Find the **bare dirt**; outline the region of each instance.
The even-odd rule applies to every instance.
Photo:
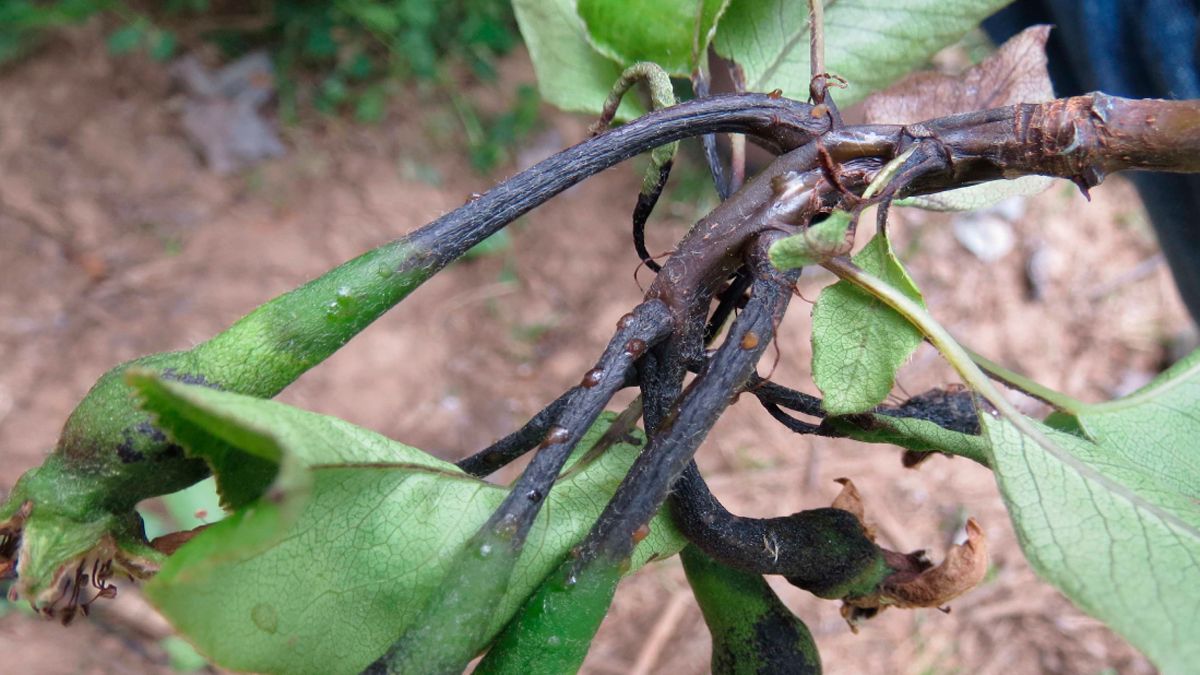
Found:
[[[476,176],[461,154],[451,108],[416,92],[399,97],[384,123],[372,127],[319,118],[283,131],[290,156],[226,179],[210,174],[181,132],[176,95],[163,68],[134,58],[108,58],[93,31],[64,36],[37,57],[0,72],[0,489],[6,489],[50,449],[66,416],[96,378],[116,363],[145,353],[189,347],[217,332],[259,303],[360,252],[430,221],[503,176]],[[289,403],[339,416],[443,456],[460,458],[508,432],[579,379],[604,346],[617,319],[640,299],[627,221],[640,178],[632,168],[620,166],[570,191],[516,224],[510,251],[453,266],[280,396]],[[782,583],[773,584],[814,631],[829,673],[1139,673],[1153,670],[1141,656],[1034,576],[1020,552],[990,473],[962,459],[933,458],[916,471],[902,469],[896,448],[793,436],[751,401],[744,400],[722,419],[698,456],[715,492],[737,513],[766,516],[829,504],[843,475],[856,481],[886,546],[899,550],[929,549],[937,561],[970,515],[982,522],[993,551],[993,571],[983,586],[953,603],[952,612],[889,610],[851,635],[833,603],[816,600]],[[1168,343],[1190,327],[1131,186],[1114,177],[1085,201],[1072,186],[1058,185],[1028,202],[1014,226],[1017,246],[994,264],[979,261],[954,240],[950,216],[903,210],[892,221],[900,249],[935,315],[972,348],[1076,397],[1096,400],[1135,387],[1162,365]],[[158,641],[169,629],[129,588],[67,629],[10,609],[0,620],[0,653],[7,672],[78,673],[164,672],[170,669]],[[589,673],[698,673],[707,671],[709,638],[676,559],[654,565],[625,581],[584,668]],[[779,360],[772,379],[809,390],[809,308],[798,298],[780,330]],[[543,129],[525,146],[526,159],[582,139],[589,120],[545,110]],[[954,381],[932,350],[923,347],[899,377],[898,396]],[[699,204],[676,200],[651,223],[651,250],[667,250],[699,213]],[[522,55],[505,62],[501,82],[473,92],[502,104],[516,83],[533,81]],[[811,301],[830,277],[806,272],[800,289]],[[1039,299],[1031,298],[1026,269],[1033,256],[1041,279]]]

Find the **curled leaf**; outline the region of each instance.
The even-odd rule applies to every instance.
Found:
[[[921,550],[906,554],[886,552],[888,565],[896,571],[887,578],[875,594],[846,599],[842,613],[854,631],[859,620],[871,617],[887,607],[910,608],[942,607],[980,583],[986,574],[988,566],[988,547],[982,528],[972,517],[966,524],[967,542],[951,547],[941,564],[933,566]]]
[[[848,478],[836,478],[834,481],[842,485],[842,489],[832,502],[830,507],[850,512],[857,519],[862,526],[865,534],[870,541],[874,542],[876,538],[876,532],[873,526],[868,524],[865,517],[865,507],[860,493],[852,481]]]
[[[834,481],[843,486],[841,491],[831,504],[831,507],[847,511],[853,514],[865,527],[865,511],[861,495],[852,481],[847,478],[838,478]]]
[[[986,574],[988,566],[988,547],[982,528],[975,519],[971,518],[966,522],[967,542],[951,547],[942,563],[935,567],[922,571],[911,577],[904,573],[898,573],[889,578],[883,588],[884,603],[902,608],[940,607],[965,593],[980,583]]]

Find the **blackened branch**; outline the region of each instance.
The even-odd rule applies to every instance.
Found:
[[[677,525],[690,542],[711,557],[731,567],[753,573],[782,575],[795,585],[823,597],[837,597],[837,590],[856,579],[881,560],[882,552],[867,538],[862,526],[851,512],[830,508],[814,509],[776,518],[747,518],[732,514],[712,495],[693,461],[673,487],[671,502],[672,514]]]
[[[796,418],[783,411],[777,404],[764,400],[760,398],[759,401],[767,412],[777,421],[790,430],[796,433],[806,435],[827,435],[819,424],[813,424]]]
[[[653,258],[646,248],[645,243],[645,226],[664,189],[672,169],[673,161],[668,159],[659,168],[656,182],[652,185],[644,184],[643,189],[639,192],[632,216],[632,228],[635,250],[645,265],[654,272],[661,270],[661,266]]]
[[[726,200],[732,192],[731,180],[726,172],[718,151],[716,134],[707,134],[701,137],[703,151],[717,192],[721,201]],[[696,98],[704,98],[710,96],[709,79],[706,73],[698,69],[693,72],[691,79]]]
[[[752,394],[765,403],[769,403],[813,417],[823,418],[825,413],[821,406],[821,399],[815,396],[801,392],[755,376],[751,379],[745,391]]]
[[[738,270],[730,283],[718,296],[718,304],[711,316],[704,330],[704,343],[708,344],[714,340],[735,309],[741,308],[745,303],[745,294],[752,284],[753,279],[747,268],[743,267]]]
[[[706,367],[687,388],[651,438],[582,545],[574,570],[581,575],[589,565],[602,561],[608,564],[618,563],[629,556],[635,543],[633,533],[647,523],[665,499],[672,483],[683,470],[724,409],[731,403],[754,371],[757,362],[774,335],[775,328],[790,300],[794,273],[782,274],[772,269],[766,258],[767,247],[780,233],[769,232],[757,237],[751,245],[756,277],[750,301],[734,323],[727,338]]]
[[[649,347],[664,339],[670,332],[672,323],[669,311],[664,303],[652,300],[641,304],[619,321],[617,331],[594,368],[585,374],[580,385],[570,392],[564,408],[546,432],[534,457],[505,500],[482,529],[511,535],[514,547],[520,547],[545,498],[573,449],[598,417],[615,392],[625,385],[627,375]]]

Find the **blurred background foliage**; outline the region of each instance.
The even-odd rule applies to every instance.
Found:
[[[56,31],[98,20],[106,30],[106,47],[111,55],[141,54],[165,63],[185,51],[206,45],[216,48],[224,59],[231,60],[256,49],[268,49],[274,61],[280,120],[293,124],[310,110],[333,116],[348,115],[361,122],[374,123],[384,118],[389,100],[411,85],[447,95],[460,122],[474,168],[485,173],[508,160],[511,146],[531,131],[537,122],[538,98],[533,87],[521,87],[510,109],[489,115],[457,92],[462,81],[494,81],[496,60],[518,45],[520,38],[509,0],[154,0],[0,0],[0,68],[34,56],[40,47],[46,46]]]

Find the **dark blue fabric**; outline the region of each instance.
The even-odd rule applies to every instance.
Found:
[[[1070,96],[1098,90],[1115,95],[1144,98],[1200,98],[1200,45],[1197,34],[1200,0],[1019,0],[986,21],[983,27],[999,43],[1028,26],[1045,22],[1056,26],[1047,48],[1051,75],[1057,95]],[[1200,176],[1138,173],[1131,174],[1147,208],[1182,295],[1194,319],[1200,320]],[[1079,223],[1082,232],[1087,223]]]

